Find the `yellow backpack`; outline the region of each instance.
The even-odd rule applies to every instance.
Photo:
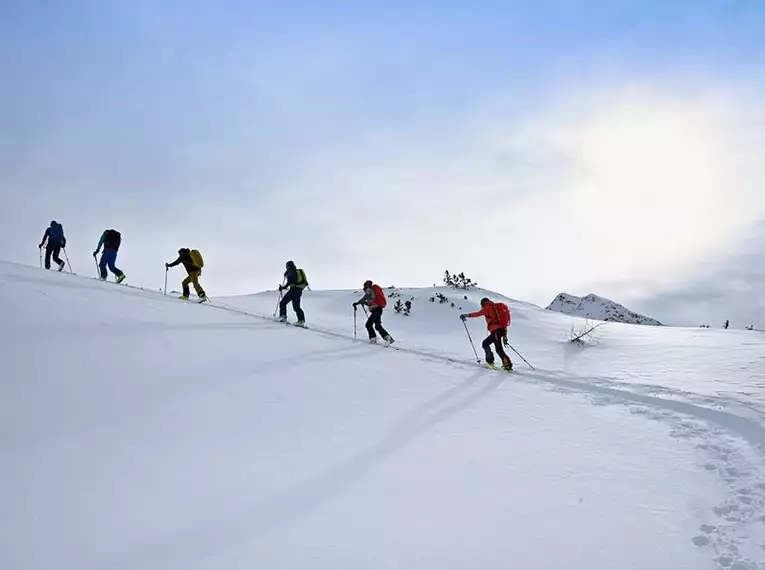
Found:
[[[308,288],[310,291],[310,288],[306,278],[305,273],[303,269],[297,269],[297,281],[296,286],[302,289]]]
[[[195,266],[200,268],[200,269],[204,267],[204,261],[200,251],[196,249],[192,249],[189,253],[191,259]]]

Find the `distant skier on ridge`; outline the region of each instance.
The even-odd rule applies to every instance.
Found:
[[[513,366],[512,362],[504,350],[502,344],[507,342],[507,330],[510,324],[511,317],[509,309],[505,303],[495,303],[487,298],[482,298],[480,302],[482,308],[478,311],[467,314],[459,315],[464,322],[466,318],[471,318],[483,316],[486,320],[489,336],[483,341],[482,346],[485,352],[485,358],[486,362],[489,367],[494,367],[494,356],[491,349],[492,343],[503,363],[503,369],[509,372],[513,370]]]
[[[390,344],[395,342],[393,338],[383,327],[381,321],[383,311],[387,304],[387,300],[381,287],[370,280],[366,280],[363,286],[364,295],[360,300],[353,303],[354,311],[359,304],[370,306],[370,310],[368,319],[365,325],[369,335],[370,342],[377,343],[377,337],[375,330],[380,333],[384,340]]]
[[[166,270],[182,263],[187,272],[187,276],[182,282],[182,296],[178,299],[188,300],[190,292],[189,285],[193,285],[201,303],[207,300],[206,294],[199,282],[199,278],[201,275],[204,262],[200,252],[195,249],[182,248],[178,250],[178,258],[171,263],[165,263]]]
[[[124,273],[115,266],[118,251],[121,244],[121,233],[113,229],[108,229],[103,232],[100,238],[97,248],[93,253],[94,258],[97,256],[102,246],[104,248],[99,265],[100,279],[105,281],[107,278],[107,267],[115,276],[117,283],[121,283],[126,277]]]
[[[297,268],[294,262],[290,260],[286,262],[285,266],[286,270],[284,274],[285,281],[283,285],[279,285],[279,291],[288,290],[279,303],[279,318],[280,322],[287,322],[287,305],[291,302],[294,310],[298,319],[296,323],[299,326],[305,326],[305,314],[301,306],[301,300],[303,291],[308,285],[304,270]]]
[[[65,267],[65,262],[61,260],[59,256],[61,249],[66,247],[66,240],[62,225],[54,220],[46,230],[39,246],[40,250],[44,245],[46,246],[44,267],[48,270],[50,269],[51,256],[55,263],[59,266],[58,271],[62,271]]]

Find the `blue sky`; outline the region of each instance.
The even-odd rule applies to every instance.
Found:
[[[133,283],[159,287],[164,276],[163,265],[182,246],[201,248],[208,263],[203,280],[211,296],[270,288],[279,282],[286,258],[304,267],[316,288],[356,287],[368,277],[386,284],[430,285],[447,269],[464,270],[487,287],[543,305],[560,291],[608,295],[665,321],[702,322],[730,313],[734,321],[765,320],[765,303],[758,275],[739,277],[746,286],[726,301],[698,302],[707,290],[714,300],[736,260],[765,253],[765,238],[754,230],[765,216],[765,172],[759,164],[765,147],[765,114],[759,108],[765,89],[765,6],[760,2],[563,2],[347,2],[9,1],[1,6],[0,97],[0,257],[35,264],[35,245],[50,218],[64,223],[74,269],[85,274],[100,232],[107,227],[120,228],[126,241],[118,262]]]

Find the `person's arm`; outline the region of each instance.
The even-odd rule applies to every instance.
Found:
[[[373,288],[369,288],[364,290],[364,296],[352,305],[355,307],[360,304],[368,305],[370,301],[374,300],[375,294]]]
[[[464,320],[467,318],[473,318],[478,317],[485,316],[485,311],[483,308],[478,311],[473,312],[471,313],[459,315],[461,319]]]
[[[285,283],[279,286],[280,291],[288,288],[297,284],[297,268],[290,267],[284,274],[285,279]]]
[[[94,252],[93,255],[96,256],[99,252],[103,244],[104,241],[105,231],[101,236],[99,240],[97,248]]]
[[[166,263],[166,268],[168,268],[176,266],[182,262],[182,257],[180,254],[179,256],[174,262],[170,263]]]
[[[50,237],[50,228],[47,228],[41,241],[39,248],[42,248],[45,244],[45,243]]]

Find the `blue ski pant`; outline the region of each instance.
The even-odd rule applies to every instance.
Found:
[[[99,266],[101,279],[106,279],[107,275],[107,268],[118,277],[124,273],[120,269],[115,266],[117,255],[117,249],[105,248],[102,254]]]

